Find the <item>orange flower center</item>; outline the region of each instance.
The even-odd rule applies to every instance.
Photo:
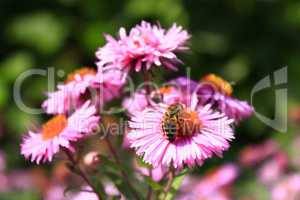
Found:
[[[57,115],[51,119],[42,126],[42,139],[44,140],[48,140],[54,138],[54,137],[59,135],[67,126],[68,122],[67,123],[67,119],[65,115]]]
[[[67,79],[66,79],[65,83],[68,83],[75,80],[75,77],[79,75],[82,79],[85,75],[96,75],[96,71],[92,68],[88,67],[83,67],[83,68],[76,70],[72,73],[68,75]]]
[[[171,92],[172,91],[172,87],[170,86],[165,86],[163,87],[162,87],[158,89],[160,94],[167,94]]]
[[[188,136],[192,135],[197,132],[199,132],[201,127],[201,123],[198,116],[197,112],[193,111],[190,111],[186,109],[185,109],[179,114],[178,119],[178,121],[180,129],[179,128],[178,136]]]
[[[205,82],[207,82],[213,84],[219,91],[224,93],[230,96],[232,94],[233,90],[230,84],[231,83],[229,83],[225,80],[218,76],[214,74],[209,74],[205,76],[201,79],[201,80]]]

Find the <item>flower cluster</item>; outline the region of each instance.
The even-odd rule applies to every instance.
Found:
[[[239,100],[231,97],[232,89],[230,84],[218,76],[210,74],[204,77],[198,82],[185,77],[181,77],[171,81],[147,95],[145,90],[140,90],[124,100],[123,105],[131,116],[131,120],[129,123],[131,130],[127,137],[133,147],[137,150],[137,154],[144,157],[144,161],[154,166],[162,165],[167,166],[172,165],[176,168],[181,168],[186,165],[191,167],[196,164],[201,165],[205,159],[209,158],[214,154],[221,156],[223,151],[229,148],[229,143],[234,137],[232,125],[237,123],[251,115],[253,111],[252,107],[244,101]]]
[[[232,199],[232,193],[230,189],[234,180],[238,177],[239,173],[239,168],[236,164],[229,163],[222,166],[207,173],[201,178],[188,176],[184,180],[182,186],[179,191],[179,195],[174,199],[179,200],[183,200],[196,199],[203,200],[207,199],[216,200],[228,200]]]
[[[68,76],[64,83],[57,86],[57,91],[47,93],[47,99],[43,102],[42,107],[45,111],[45,112],[54,116],[39,129],[35,131],[29,131],[28,136],[25,136],[21,145],[21,153],[27,158],[31,157],[31,161],[35,161],[39,164],[40,162],[51,161],[54,155],[59,152],[60,148],[68,149],[70,151],[74,151],[73,144],[75,142],[96,130],[99,125],[100,115],[99,117],[98,112],[105,103],[119,96],[124,83],[124,75],[121,70],[113,69],[103,69],[100,67],[96,70],[90,67],[83,67],[68,75]]]
[[[176,64],[181,62],[180,61],[174,52],[188,49],[185,45],[190,36],[182,27],[175,24],[167,31],[159,26],[142,21],[141,24],[137,25],[129,31],[128,36],[124,27],[119,30],[119,37],[116,41],[111,35],[105,35],[107,42],[107,44],[100,48],[96,53],[96,55],[99,60],[97,63],[98,66],[115,67],[128,71],[132,68],[138,72],[142,70],[142,68],[148,70],[154,66],[164,66],[170,69],[176,69]]]
[[[129,118],[128,123],[128,129],[123,139],[130,148],[134,149],[138,158],[147,166],[141,167],[135,166],[135,170],[146,176],[151,176],[153,180],[159,182],[170,172],[177,174],[185,167],[201,166],[205,160],[215,155],[220,156],[230,147],[230,143],[234,138],[234,126],[238,125],[240,121],[249,117],[255,111],[247,102],[236,99],[232,96],[233,90],[231,84],[215,74],[209,74],[194,80],[189,77],[179,77],[164,83],[158,87],[149,86],[151,74],[155,76],[153,67],[175,70],[184,63],[178,58],[176,53],[188,50],[187,43],[190,36],[182,27],[175,24],[167,30],[158,25],[152,25],[148,22],[142,21],[127,33],[125,28],[121,28],[117,38],[105,34],[107,43],[96,51],[97,67],[83,67],[70,74],[62,84],[58,84],[56,91],[47,93],[47,98],[41,105],[47,114],[54,116],[38,129],[30,132],[25,136],[21,145],[21,154],[33,162],[39,163],[53,160],[54,155],[63,149],[73,165],[77,165],[77,161],[72,157],[76,152],[76,142],[94,132],[99,126],[101,109],[107,106],[110,101],[125,95],[125,86],[130,75],[134,74],[143,76],[146,86],[138,89],[123,99],[122,106],[127,112]],[[82,177],[87,183],[86,187],[95,192],[90,198],[95,199],[100,198],[101,194],[94,187],[81,169],[77,167],[74,171]],[[214,181],[225,174],[221,171],[214,180],[208,179],[204,181],[215,186],[212,190],[216,191],[226,183]],[[83,161],[93,166],[102,162],[97,152],[93,151],[92,158],[87,158]],[[224,168],[226,178],[233,179],[236,175],[236,168],[230,165]],[[116,151],[107,137],[108,145],[117,164],[120,164]],[[87,193],[79,193],[79,199],[83,198]],[[122,171],[122,174],[128,182],[126,172]],[[129,186],[135,197],[134,187]],[[199,183],[199,190],[202,191],[201,187],[204,183]]]
[[[299,161],[298,157],[299,153],[299,143],[300,139],[298,136],[295,141],[291,145],[291,150],[292,154],[290,154],[281,148],[281,146],[275,141],[270,139],[262,143],[246,147],[240,152],[240,162],[241,166],[248,168],[253,168],[256,172],[256,177],[258,181],[270,191],[269,199],[276,200],[281,200],[298,199],[300,192],[300,186]]]

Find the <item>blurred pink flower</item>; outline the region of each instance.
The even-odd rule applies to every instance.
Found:
[[[143,21],[138,25],[131,29],[128,36],[124,27],[119,30],[119,38],[115,39],[109,35],[104,35],[107,41],[106,45],[98,49],[96,55],[99,60],[97,64],[99,66],[106,66],[114,67],[128,71],[133,67],[138,73],[142,68],[149,70],[154,65],[159,66],[163,65],[167,68],[176,69],[176,63],[180,63],[174,51],[185,50],[188,48],[184,45],[190,37],[186,31],[181,29],[183,28],[175,24],[167,31],[159,26],[150,24],[150,23]]]
[[[172,165],[176,168],[182,168],[185,164],[191,167],[196,164],[201,165],[205,159],[212,157],[213,153],[221,156],[223,151],[229,148],[229,143],[234,137],[233,131],[230,125],[232,124],[233,120],[230,120],[222,114],[211,110],[209,105],[202,107],[197,105],[197,98],[195,95],[191,102],[191,106],[187,106],[183,104],[173,104],[170,106],[158,106],[151,108],[147,108],[141,112],[136,112],[132,117],[129,126],[132,130],[129,132],[128,137],[132,148],[135,148],[136,152],[139,156],[142,156],[145,162],[151,164],[154,168],[160,165],[168,167],[168,166]],[[170,121],[169,116],[175,114],[177,115],[178,121]]]
[[[65,193],[65,187],[61,185],[51,185],[48,190],[44,196],[43,200],[71,200],[71,199],[73,195],[69,193]]]
[[[0,193],[3,192],[7,192],[9,189],[9,179],[7,175],[5,173],[1,172],[0,173]]]
[[[95,104],[100,105],[100,109],[104,104],[104,103],[108,102],[115,98],[120,96],[121,94],[121,90],[124,85],[126,82],[126,77],[127,79],[126,73],[124,73],[120,70],[116,68],[108,68],[98,67],[98,71],[96,75],[96,79],[94,81],[92,85],[96,90],[98,92]]]
[[[201,84],[197,90],[198,95],[200,100],[200,103],[205,104],[210,103],[222,112],[224,112],[228,117],[234,119],[236,123],[242,120],[249,117],[254,113],[254,108],[245,101],[241,101],[232,97],[232,88],[230,84],[226,81],[220,77],[213,74],[208,74],[201,79]]]
[[[4,171],[6,168],[6,154],[2,151],[0,149],[0,173]]]
[[[272,200],[296,200],[300,199],[300,175],[298,174],[293,174],[284,178],[279,182],[272,188]]]
[[[297,136],[292,143],[291,154],[291,161],[292,165],[298,169],[300,169],[300,159],[299,154],[300,152],[299,148],[300,144],[300,136]]]
[[[91,191],[90,193],[91,189],[89,186],[85,186],[81,188],[84,190],[74,195],[70,200],[98,200],[98,198],[96,194],[92,192]],[[104,188],[106,195],[110,196],[111,197],[116,197],[121,200],[126,200],[126,199],[118,190],[113,184],[109,182],[105,182],[104,184]]]
[[[212,171],[205,175],[201,178],[197,178],[188,176],[185,178],[183,183],[179,191],[179,195],[174,199],[179,200],[190,200],[195,199],[200,200],[204,200],[208,199],[213,200],[228,200],[232,199],[230,194],[228,190],[228,186],[230,186],[237,177],[239,173],[239,169],[236,165],[232,164],[226,164]]]
[[[82,191],[80,192],[70,199],[71,200],[98,200],[98,198],[96,194],[92,192],[84,191]],[[87,190],[91,191],[91,188],[87,187],[82,188],[85,190]]]
[[[4,121],[3,114],[4,113],[0,112],[0,141],[3,136],[4,132]]]
[[[142,90],[137,91],[131,96],[124,99],[122,103],[123,108],[124,108],[129,112],[127,113],[132,114],[135,112],[141,111],[145,109],[148,105],[148,101],[147,99],[146,92],[143,88]]]
[[[212,185],[215,185],[216,188],[225,186],[233,182],[237,177],[239,173],[239,169],[237,165],[233,164],[229,163],[231,164],[226,164],[207,174],[205,178],[204,177],[204,181],[211,182]]]
[[[270,156],[275,154],[278,150],[278,144],[275,142],[271,140],[268,140],[260,144],[257,144],[248,146],[241,150],[239,157],[239,159],[240,163],[244,166],[251,167],[255,165],[264,160]]]
[[[6,174],[5,175],[6,165],[6,156],[4,152],[2,151],[0,151],[0,192],[3,192],[7,191],[9,186],[8,185],[8,178]]]
[[[281,152],[279,152],[272,158],[264,163],[262,167],[259,169],[258,173],[258,177],[261,182],[265,184],[271,184],[275,182],[277,180],[283,175],[288,165],[288,157],[285,153]]]
[[[10,190],[18,190],[25,191],[33,188],[33,178],[29,171],[21,170],[18,170],[14,171],[9,174],[8,175],[8,181]]]
[[[27,158],[31,158],[32,162],[36,161],[37,165],[41,162],[52,161],[54,154],[58,153],[61,147],[63,147],[72,150],[71,142],[76,141],[94,130],[98,125],[99,117],[95,116],[96,112],[96,108],[94,106],[90,106],[90,102],[88,100],[82,107],[77,110],[68,118],[64,115],[58,115],[53,118],[43,125],[42,130],[37,133],[30,131],[28,136],[24,137],[23,141],[21,145],[21,154]]]
[[[186,105],[190,105],[191,103],[191,99],[194,92],[198,85],[197,83],[189,78],[185,77],[178,77],[180,78],[173,79],[169,81],[162,87],[158,89],[153,91],[151,94],[151,99],[156,102],[159,103],[163,103],[169,105],[176,103],[182,103]]]

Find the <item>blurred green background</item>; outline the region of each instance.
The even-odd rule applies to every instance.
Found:
[[[288,66],[288,70],[289,110],[298,107],[300,94],[299,84],[300,72],[300,2],[296,0],[281,1],[277,0],[227,0],[223,1],[215,0],[112,0],[108,1],[100,0],[55,0],[51,1],[33,0],[1,0],[0,5],[0,41],[1,45],[0,54],[0,148],[5,151],[8,156],[8,169],[27,168],[27,164],[19,154],[19,145],[22,135],[30,128],[42,121],[42,115],[32,115],[20,111],[13,101],[13,87],[15,79],[23,72],[31,68],[45,68],[53,66],[66,72],[71,72],[74,68],[84,65],[95,65],[95,50],[105,43],[103,33],[115,34],[122,25],[128,29],[143,19],[153,22],[159,22],[164,27],[169,27],[175,22],[191,32],[192,38],[190,42],[191,50],[188,54],[179,56],[187,66],[192,68],[192,78],[198,79],[206,73],[212,72],[221,75],[226,79],[235,83],[233,94],[242,99],[250,100],[250,91],[259,80],[272,73],[277,69]],[[259,121],[255,116],[245,122],[237,129],[236,139],[224,160],[212,159],[203,167],[208,167],[217,163],[227,161],[234,161],[240,148],[252,143],[258,142],[271,137],[280,142],[284,148],[288,148],[289,143],[297,132],[297,128],[290,124],[287,134],[280,134]],[[45,77],[33,76],[22,85],[22,96],[26,105],[38,108],[45,97],[44,95],[47,90],[47,82]],[[254,95],[254,105],[257,111],[272,118],[274,109],[274,87]],[[179,73],[169,75],[173,77],[185,72],[183,68]]]

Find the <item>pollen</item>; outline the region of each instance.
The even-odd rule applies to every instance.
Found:
[[[48,140],[53,138],[59,135],[67,126],[67,119],[65,115],[57,115],[51,119],[42,126],[42,139],[44,140]]]
[[[85,75],[96,75],[96,71],[92,68],[88,67],[85,67],[81,68],[77,70],[76,69],[73,73],[69,74],[65,82],[66,83],[68,83],[75,80],[75,76],[79,75],[82,79]]]
[[[220,77],[214,74],[209,74],[205,76],[200,80],[202,81],[213,84],[216,88],[218,90],[228,95],[229,97],[232,94],[233,90],[231,86],[227,81]]]

